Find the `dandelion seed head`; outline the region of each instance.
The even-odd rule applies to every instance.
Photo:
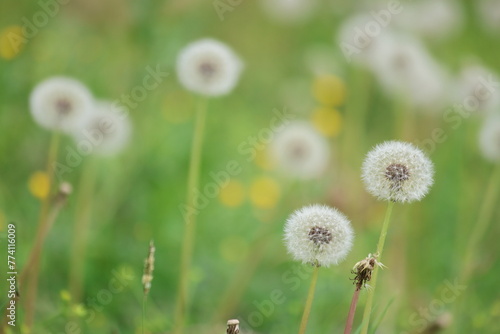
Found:
[[[80,125],[92,110],[93,106],[93,98],[89,90],[81,83],[71,78],[63,77],[54,77],[44,80],[36,86],[32,92],[30,98],[30,111],[35,121],[41,126],[47,129],[61,131],[67,133],[71,133],[80,126]]]
[[[310,179],[315,178],[321,175],[328,165],[330,154],[328,144],[325,138],[317,132],[311,124],[299,121],[291,123],[282,129],[276,136],[271,144],[269,153],[271,158],[275,161],[282,170],[290,176],[302,179]]]
[[[496,115],[488,117],[484,123],[480,132],[479,139],[479,144],[481,151],[485,158],[491,161],[496,162],[500,162],[500,115]]]
[[[367,191],[379,199],[397,202],[410,202],[421,200],[428,192],[433,182],[433,177],[434,171],[432,162],[429,159],[422,151],[413,145],[405,142],[390,141],[379,145],[369,152],[363,164],[362,171],[362,175]]]
[[[285,241],[288,251],[293,257],[296,260],[302,261],[303,263],[316,264],[320,266],[327,266],[341,262],[349,252],[352,246],[354,235],[350,222],[341,212],[336,209],[321,205],[311,205],[296,211],[289,217],[285,225]]]
[[[218,96],[227,94],[236,86],[241,72],[243,68],[243,64],[230,48],[221,42],[211,39],[203,39],[192,43],[185,47],[180,53],[177,60],[177,73],[180,81],[187,89],[200,94],[210,96]]]
[[[95,105],[93,111],[83,122],[81,126],[73,135],[76,142],[80,143],[84,141],[92,143],[92,152],[104,156],[109,156],[117,154],[125,148],[129,141],[131,136],[132,128],[129,118],[121,108],[108,101],[98,101]]]

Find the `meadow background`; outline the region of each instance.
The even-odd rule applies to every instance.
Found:
[[[69,75],[85,83],[97,98],[116,100],[141,84],[150,66],[170,74],[128,113],[134,127],[132,140],[124,152],[115,158],[87,157],[63,177],[75,190],[50,233],[44,247],[34,334],[65,333],[68,320],[81,324],[81,333],[141,333],[142,292],[141,277],[149,242],[153,238],[157,249],[154,278],[147,306],[146,333],[170,333],[178,284],[179,257],[184,226],[179,205],[185,201],[187,173],[197,97],[183,88],[176,79],[175,62],[178,52],[191,41],[210,36],[230,45],[246,64],[239,84],[230,95],[210,100],[203,150],[200,188],[213,181],[209,173],[224,171],[228,162],[236,159],[242,170],[199,212],[195,251],[190,280],[189,333],[223,333],[227,318],[240,318],[243,333],[294,333],[298,328],[309,283],[308,267],[292,261],[283,244],[283,225],[290,212],[307,204],[322,203],[338,207],[351,219],[356,235],[354,248],[342,264],[321,270],[308,333],[337,333],[342,331],[354,288],[350,280],[352,265],[374,251],[386,206],[365,192],[359,173],[364,156],[374,145],[386,140],[405,140],[419,144],[432,137],[433,129],[443,129],[446,138],[429,153],[436,170],[434,187],[423,201],[409,205],[397,205],[388,237],[376,297],[375,314],[386,312],[377,333],[420,333],[458,306],[461,327],[447,333],[500,333],[500,296],[498,292],[500,215],[497,198],[491,224],[476,253],[474,275],[464,292],[426,314],[421,311],[441,299],[449,281],[454,284],[463,263],[465,245],[477,218],[494,165],[483,158],[478,147],[478,135],[483,117],[464,118],[455,129],[443,119],[444,108],[430,112],[414,112],[382,89],[371,72],[346,60],[335,37],[344,20],[357,12],[371,8],[369,4],[346,1],[321,1],[309,19],[293,25],[273,20],[257,1],[242,1],[220,17],[211,1],[185,1],[70,0],[15,52],[4,36],[17,29],[43,9],[38,2],[2,0],[0,15],[0,138],[0,229],[2,278],[6,274],[6,224],[13,222],[17,225],[17,264],[22,268],[33,245],[43,185],[37,183],[36,173],[45,170],[50,133],[36,125],[29,112],[29,95],[35,84],[52,75]],[[298,120],[310,121],[328,140],[332,154],[328,170],[320,179],[300,181],[287,178],[265,155],[266,140],[251,144],[275,117],[273,110],[286,110]],[[496,72],[500,72],[500,33],[484,29],[474,1],[457,1],[464,13],[464,23],[457,33],[443,40],[422,39],[432,55],[452,73],[458,73],[464,61],[472,57]],[[75,301],[69,292],[70,253],[75,216],[88,214],[91,221],[81,300]],[[320,76],[332,75],[343,80],[347,92],[338,105],[324,105],[316,81]],[[103,304],[97,297],[118,271],[127,277],[125,288]],[[57,161],[65,162],[67,149],[76,147],[71,139],[63,137]],[[90,195],[86,195],[86,173],[95,172],[95,183]],[[252,160],[240,149],[245,143],[257,154]],[[18,309],[18,325],[11,333],[22,332],[23,311]],[[365,299],[362,292],[355,324],[359,324]],[[268,304],[276,290],[283,292],[279,303]],[[0,299],[5,304],[7,287],[3,278]],[[93,311],[95,318],[86,321]]]

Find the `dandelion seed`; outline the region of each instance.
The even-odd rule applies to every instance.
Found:
[[[319,266],[328,266],[332,264],[337,264],[344,259],[351,249],[354,235],[349,221],[340,211],[326,206],[318,205],[310,205],[294,212],[288,219],[285,226],[285,240],[288,251],[295,259],[303,262]]]
[[[433,182],[433,164],[429,159],[422,151],[411,144],[403,142],[391,141],[379,145],[369,152],[363,164],[362,171],[362,177],[364,181],[368,192],[380,199],[397,202],[410,202],[422,199],[428,192]]]
[[[94,105],[92,96],[88,89],[81,83],[73,79],[65,77],[52,77],[38,84],[31,93],[30,100],[30,107],[31,113],[35,121],[41,126],[47,129],[61,131],[67,133],[72,133],[81,126],[85,119],[92,111]]]
[[[485,158],[494,162],[500,162],[500,115],[494,115],[496,116],[491,116],[485,121],[480,133],[479,138],[479,145],[482,152]]]
[[[236,319],[231,319],[233,320],[228,320],[227,324],[227,328],[226,333],[229,334],[236,334],[240,333],[239,325],[239,321]]]
[[[92,152],[99,155],[108,156],[119,153],[128,143],[131,135],[132,129],[130,122],[124,111],[107,101],[98,101],[93,112],[85,119],[80,128],[74,134],[74,138],[77,143],[88,142],[92,143]]]
[[[277,134],[271,145],[269,153],[271,158],[274,159],[284,172],[293,177],[301,179],[310,179],[315,178],[321,175],[327,167],[329,161],[330,153],[326,139],[317,132],[312,125],[305,122],[293,122]]]
[[[230,48],[221,42],[211,39],[203,39],[192,43],[185,47],[178,56],[177,63],[177,73],[180,81],[187,89],[200,94],[210,96],[218,96],[227,94],[236,86],[241,72],[243,68],[243,64]]]

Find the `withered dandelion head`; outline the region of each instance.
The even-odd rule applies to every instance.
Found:
[[[396,202],[411,202],[422,199],[428,192],[433,182],[433,176],[434,172],[433,165],[429,158],[419,149],[413,145],[405,142],[390,141],[379,145],[369,152],[363,164],[362,171],[362,177],[368,192],[380,199]]]
[[[210,96],[218,96],[227,94],[237,85],[243,66],[242,62],[237,55],[226,45],[218,41],[211,39],[203,39],[192,43],[185,47],[180,53],[177,60],[177,72],[179,80],[187,89],[200,94]]]
[[[284,239],[289,253],[297,260],[319,266],[328,266],[332,264],[336,264],[343,260],[350,250],[352,246],[354,235],[350,222],[341,212],[336,209],[321,205],[310,205],[294,212],[288,219],[285,226],[285,235]]]

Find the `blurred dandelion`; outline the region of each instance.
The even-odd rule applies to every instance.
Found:
[[[284,230],[284,239],[288,252],[292,255],[294,259],[314,266],[313,275],[301,323],[300,327],[299,334],[305,333],[306,328],[314,296],[315,288],[318,276],[318,271],[321,266],[327,267],[333,264],[337,264],[345,258],[349,252],[352,246],[354,235],[350,222],[341,212],[336,209],[321,205],[311,205],[296,211],[287,219]]]
[[[310,179],[319,177],[326,169],[329,162],[330,154],[329,148],[326,139],[317,132],[312,125],[306,122],[297,121],[289,124],[280,132],[276,136],[270,147],[269,153],[271,158],[275,160],[280,168],[291,177],[295,177],[301,179]]]
[[[30,108],[32,116],[39,125],[45,128],[52,130],[60,131],[71,134],[78,129],[92,111],[94,106],[93,98],[89,90],[81,83],[75,79],[64,77],[52,77],[40,83],[33,90],[30,97]]]
[[[73,135],[74,139],[77,143],[90,140],[92,147],[92,153],[104,156],[114,155],[120,152],[128,143],[130,139],[132,126],[125,112],[120,107],[114,106],[112,102],[104,101],[97,101],[94,111],[88,116],[77,131]]]
[[[197,212],[193,212],[197,195],[196,191],[199,181],[203,143],[203,137],[207,108],[207,97],[220,96],[230,93],[238,82],[243,66],[240,60],[229,47],[218,41],[211,39],[203,39],[187,45],[180,53],[177,59],[177,73],[181,83],[185,88],[203,96],[196,114],[195,124],[188,175],[186,204],[179,207],[184,217],[185,228],[181,253],[181,267],[179,273],[179,289],[175,309],[173,333],[179,334],[183,333],[188,297],[188,282],[195,237],[195,229]]]
[[[270,209],[276,207],[281,196],[281,189],[279,183],[274,179],[266,176],[262,176],[254,179],[250,187],[250,194],[249,194],[251,202],[256,208],[263,209]]]
[[[345,103],[346,95],[346,89],[344,81],[338,77],[333,75],[320,75],[315,78],[312,89],[313,94],[317,101],[324,106],[331,107],[337,107]]]
[[[203,39],[190,44],[183,49],[179,55],[177,61],[177,73],[180,81],[187,89],[200,94],[208,96],[218,96],[228,94],[237,84],[243,65],[241,61],[227,45],[213,39]]]
[[[279,23],[290,24],[296,24],[304,22],[313,17],[318,8],[319,2],[316,0],[261,0],[260,3],[265,13],[273,20]]]
[[[500,30],[500,3],[496,0],[480,0],[474,2],[477,7],[477,12],[480,21],[483,25],[485,29],[489,30],[491,33],[498,34]]]
[[[482,127],[479,138],[479,146],[484,157],[489,160],[498,163],[500,162],[500,115],[492,115],[486,119]]]
[[[343,120],[342,114],[338,111],[336,109],[324,107],[321,107],[314,110],[312,117],[312,122],[316,129],[323,135],[327,137],[335,137],[339,135],[342,128]]]
[[[423,37],[432,39],[441,40],[449,38],[456,34],[463,27],[464,21],[464,13],[461,4],[451,0],[425,0],[409,4],[405,4],[404,10],[399,14],[394,16],[395,24],[400,28]]]

